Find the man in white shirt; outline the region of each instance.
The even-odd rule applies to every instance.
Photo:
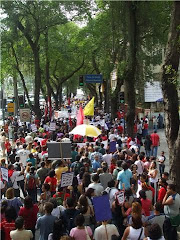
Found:
[[[27,164],[27,160],[29,156],[30,152],[30,151],[26,149],[27,147],[27,145],[25,144],[23,144],[23,149],[22,149],[17,152],[17,157],[18,155],[20,159],[19,162],[23,164],[24,168]]]
[[[144,156],[140,155],[139,154],[138,159],[139,160],[135,161],[135,165],[137,165],[137,175],[139,176],[143,173],[144,169],[144,163],[142,162],[143,158],[143,157]]]
[[[95,190],[95,192],[94,190],[95,196],[101,196],[103,191],[104,191],[104,190],[103,186],[99,183],[99,175],[98,174],[94,174],[92,177],[92,179],[93,183],[89,184],[88,188],[91,188]]]
[[[99,175],[100,182],[102,185],[104,189],[106,189],[108,185],[108,183],[111,179],[112,181],[112,175],[106,171],[109,169],[107,167],[103,167],[103,173]]]
[[[12,165],[8,167],[9,170],[13,170],[14,169],[12,176],[10,178],[13,185],[14,193],[15,197],[20,197],[20,192],[18,182],[18,177],[22,175],[24,175],[24,170],[22,166],[22,163],[21,165],[21,171],[17,171],[16,168],[17,170],[17,166],[15,167]]]
[[[108,151],[110,151],[106,149],[106,154],[103,155],[103,162],[106,162],[108,166],[109,167],[110,167],[112,158],[112,153],[109,154]]]
[[[113,234],[114,235],[118,237],[119,235],[117,228],[114,224],[107,224],[107,221],[103,221],[101,226],[100,226],[95,229],[94,235],[94,239],[97,240],[107,240],[105,239],[109,240],[112,239]]]
[[[110,135],[109,133],[109,138],[110,142],[113,141],[116,136],[114,133],[114,130],[112,128]]]

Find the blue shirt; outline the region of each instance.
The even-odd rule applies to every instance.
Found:
[[[39,240],[48,240],[48,238],[49,234],[53,232],[53,228],[54,222],[56,218],[55,216],[49,215],[45,215],[43,216],[38,218],[36,226],[37,229],[40,229],[40,235]]]
[[[36,159],[32,158],[28,158],[30,159],[27,159],[27,162],[31,162],[33,164],[31,165],[35,167],[36,161]]]
[[[127,169],[126,171],[122,170],[118,173],[117,179],[119,182],[119,187],[118,185],[119,189],[121,189],[122,191],[123,187],[123,183],[125,187],[125,189],[131,188],[130,187],[130,179],[132,178],[132,174],[131,170]]]
[[[100,163],[94,160],[92,163],[92,168],[97,171],[97,169],[101,167]]]

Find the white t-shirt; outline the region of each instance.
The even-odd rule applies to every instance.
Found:
[[[3,189],[5,187],[5,183],[4,185],[3,181],[0,180],[0,189]]]
[[[10,236],[12,240],[29,240],[33,238],[33,235],[31,230],[25,230],[25,229],[21,231],[20,231],[16,229],[17,230],[14,230],[10,232]]]
[[[93,188],[95,191],[94,190],[95,196],[101,196],[103,191],[104,191],[104,190],[103,186],[99,183],[93,183],[89,184],[88,188]]]
[[[127,240],[137,240],[141,234],[141,238],[140,236],[140,240],[143,240],[145,238],[144,231],[144,227],[143,227],[142,235],[141,232],[141,230],[142,228],[138,229],[134,229],[134,228],[130,226],[129,234],[127,238]]]
[[[136,162],[135,160],[135,165],[137,165],[137,170],[138,176],[142,174],[144,169],[144,164],[141,160],[137,160]]]
[[[112,158],[112,154],[106,154],[104,155],[103,156],[103,161],[107,163],[108,165],[108,167],[110,167]]]
[[[22,166],[26,166],[27,164],[27,160],[29,157],[30,151],[25,149],[22,149],[17,152],[17,156],[19,156],[20,160],[18,161],[24,165]]]
[[[51,214],[56,217],[59,218],[60,217],[62,213],[65,209],[63,206],[58,206],[52,210]]]
[[[108,224],[106,225],[102,225],[96,228],[94,234],[94,239],[97,240],[111,240],[112,235],[120,236],[119,235],[117,228],[114,224]]]
[[[110,142],[113,141],[116,136],[115,134],[110,134],[109,137]]]
[[[13,184],[13,188],[15,189],[19,189],[19,187],[17,183],[18,180],[19,182],[18,177],[19,176],[21,172],[19,171],[14,171],[11,177],[10,176],[11,181]]]

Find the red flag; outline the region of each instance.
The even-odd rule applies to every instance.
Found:
[[[83,124],[84,117],[84,113],[82,107],[80,106],[77,116],[77,121],[76,125],[80,125]]]

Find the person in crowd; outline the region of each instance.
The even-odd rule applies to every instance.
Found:
[[[52,197],[56,192],[57,180],[55,176],[56,176],[55,171],[54,170],[50,170],[49,174],[48,175],[45,179],[44,183],[46,183],[50,185],[50,189],[51,195]]]
[[[132,225],[126,228],[122,238],[122,240],[129,240],[127,239],[136,240],[143,240],[147,235],[145,228],[143,226],[142,221],[140,216],[133,215],[132,218]]]
[[[30,151],[26,149],[27,147],[27,146],[24,142],[23,147],[23,148],[18,151],[17,150],[17,155],[20,159],[19,162],[22,163],[23,166],[25,167],[27,164],[27,160],[29,156],[30,152]]]
[[[148,229],[148,233],[147,235],[148,237],[143,240],[165,240],[164,235],[163,237],[162,231],[158,223],[155,223],[151,225]]]
[[[58,204],[56,198],[50,198],[48,202],[52,203],[53,205],[53,209],[51,213],[53,217],[54,216],[59,219],[62,215],[62,212],[66,209],[61,205],[58,206]]]
[[[139,155],[138,158],[138,159],[139,160],[135,161],[135,165],[137,165],[137,173],[139,177],[143,172],[144,170],[144,165],[143,161],[144,157],[143,155]]]
[[[119,233],[117,227],[113,224],[109,224],[108,221],[103,221],[101,226],[97,227],[94,232],[94,239],[97,240],[102,240],[104,239],[111,240],[113,236],[119,237]]]
[[[10,233],[11,231],[15,229],[15,220],[17,216],[16,212],[14,208],[15,207],[9,206],[8,206],[5,211],[5,218],[2,222],[1,220],[0,228],[1,230],[1,235],[2,239],[7,240],[11,240]]]
[[[158,196],[157,201],[162,203],[163,199],[164,199],[167,189],[167,185],[168,185],[165,179],[164,178],[160,178],[158,182],[159,189],[158,192]]]
[[[104,189],[106,189],[109,181],[112,180],[112,176],[109,172],[108,174],[108,167],[106,166],[104,167],[103,168],[103,173],[99,175],[100,182]]]
[[[57,165],[55,169],[55,172],[57,180],[57,184],[59,184],[61,179],[61,176],[63,172],[67,172],[68,171],[68,167],[64,165],[66,164],[62,161],[60,160],[59,160]]]
[[[146,151],[146,156],[149,157],[151,156],[151,149],[152,143],[150,135],[146,135],[144,143],[145,153]]]
[[[94,159],[92,163],[92,167],[94,172],[98,172],[97,171],[101,166],[101,165],[99,161],[99,157],[100,156],[96,155],[95,154]]]
[[[31,162],[33,167],[37,166],[36,165],[36,160],[31,152],[29,155],[29,157],[26,161],[28,162],[26,163]]]
[[[23,205],[19,197],[15,197],[14,194],[14,189],[12,188],[8,188],[6,191],[6,197],[2,200],[5,200],[7,202],[8,206],[10,206],[14,207],[14,208],[16,212],[16,214],[18,214],[21,206],[23,206]]]
[[[118,160],[116,165],[117,165],[115,169],[114,168],[112,176],[114,180],[117,180],[117,176],[118,174],[122,169],[121,164],[122,166],[122,160]]]
[[[20,191],[18,183],[18,178],[16,177],[23,175],[24,175],[24,170],[22,166],[22,164],[20,164],[21,168],[19,172],[19,168],[16,164],[15,168],[11,163],[8,167],[8,175],[10,171],[12,173],[9,176],[10,180],[12,184],[12,186],[14,190],[14,196],[16,197],[20,197]]]
[[[30,195],[33,201],[33,203],[37,203],[37,188],[39,184],[38,176],[35,172],[36,168],[35,170],[35,167],[31,166],[30,169],[30,174],[29,172],[26,176],[25,183],[25,189],[27,190],[29,197]]]
[[[63,236],[68,238],[68,237],[65,232],[64,225],[62,219],[56,219],[54,222],[53,228],[53,232],[49,234],[48,239],[49,240],[63,240],[63,238],[62,238]],[[65,239],[64,237],[64,240],[68,240],[69,239]]]
[[[32,203],[34,202],[33,201],[31,197],[29,196],[27,196],[24,200],[24,207],[21,207],[19,212],[19,216],[23,217],[24,221],[24,226],[26,230],[31,230],[33,234],[33,239],[35,239],[35,227],[37,219],[37,214],[39,210],[37,205]]]
[[[112,153],[109,153],[109,150],[107,149],[106,148],[106,152],[103,156],[103,162],[106,162],[108,166],[109,167],[110,167],[112,158]]]
[[[158,173],[156,161],[152,161],[150,165],[149,172],[148,171],[149,179],[150,183],[153,188],[155,189],[154,202],[155,204],[157,196],[157,191],[158,177]]]
[[[94,190],[95,197],[96,196],[101,196],[104,189],[102,185],[101,184],[100,182],[99,184],[99,175],[98,174],[94,174],[92,177],[92,179],[93,183],[89,184],[88,188],[93,188]]]
[[[48,173],[48,169],[46,168],[45,167],[45,163],[43,160],[41,163],[41,167],[37,170],[37,174],[38,176],[40,189],[41,189],[46,177],[47,177]]]
[[[70,233],[71,229],[75,227],[75,217],[80,213],[79,210],[75,209],[75,202],[73,198],[68,198],[66,201],[66,209],[63,211],[62,216],[63,222],[65,226],[67,233]]]
[[[31,230],[25,230],[24,227],[24,221],[23,217],[20,217],[20,216],[16,218],[15,223],[15,228],[17,229],[10,232],[10,236],[12,240],[29,240],[33,239],[33,235]]]
[[[97,147],[95,147],[95,151],[92,153],[90,159],[92,163],[95,159],[95,156],[99,156],[98,157],[97,161],[101,163],[103,161],[103,157],[101,153],[99,152],[99,148]]]
[[[146,222],[147,225],[158,224],[159,224],[160,227],[163,234],[163,227],[165,219],[165,215],[166,214],[162,213],[163,208],[162,203],[158,202],[156,202],[154,206],[154,215],[149,216]]]
[[[159,172],[162,177],[163,172],[164,174],[165,166],[165,162],[166,158],[164,154],[164,151],[161,151],[161,155],[158,157],[159,167]]]
[[[154,210],[153,209],[151,200],[147,199],[146,192],[144,190],[140,190],[139,194],[141,201],[143,211],[144,209],[145,215],[146,216],[150,216],[150,211]]]
[[[123,170],[120,171],[117,176],[118,185],[118,189],[120,189],[121,190],[130,188],[130,181],[132,177],[132,173],[130,169],[128,169],[128,166],[126,162],[123,162],[122,165]]]
[[[82,240],[93,239],[93,235],[92,231],[90,227],[85,225],[84,227],[85,220],[84,216],[81,214],[80,214],[76,216],[75,221],[76,227],[71,229],[70,234],[71,237],[75,240]]]
[[[48,240],[48,238],[49,234],[53,232],[53,229],[54,223],[56,219],[56,218],[54,215],[53,217],[51,213],[53,209],[53,204],[49,202],[46,202],[44,206],[45,215],[41,217],[38,218],[36,225],[36,229],[40,229],[40,236],[39,240]]]
[[[166,218],[164,224],[164,234],[166,239],[168,240],[173,239],[177,239],[177,225],[179,225],[179,223],[176,223],[176,218],[178,219],[180,212],[180,196],[177,192],[176,190],[176,186],[173,184],[168,184],[167,189],[167,191],[162,203],[164,207],[164,212],[166,216]],[[174,225],[172,222],[173,218],[174,220]]]
[[[156,130],[154,130],[154,132],[150,135],[151,137],[152,144],[152,148],[151,155],[157,158],[158,146],[160,146],[160,139],[159,135],[158,135]]]

